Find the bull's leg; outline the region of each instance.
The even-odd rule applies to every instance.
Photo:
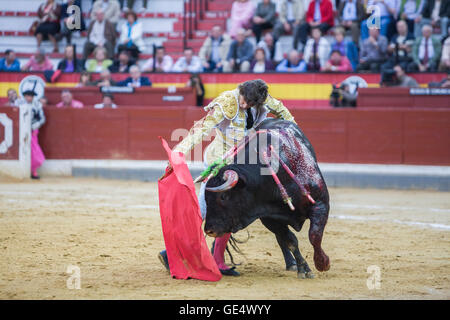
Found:
[[[315,266],[318,271],[328,271],[330,267],[330,260],[321,247],[323,234],[326,223],[327,223],[329,206],[322,202],[317,202],[311,209],[310,216],[310,220],[309,239],[314,249],[314,260]]]

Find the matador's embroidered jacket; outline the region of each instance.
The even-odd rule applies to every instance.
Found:
[[[209,165],[216,160],[222,158],[225,153],[247,135],[246,120],[247,115],[245,110],[239,107],[239,89],[229,91],[225,91],[203,109],[209,113],[205,117],[195,123],[188,134],[172,151],[181,152],[186,155],[199,143],[201,143],[203,138],[209,135],[212,130],[216,129],[216,136],[206,149],[203,157],[205,165]],[[251,108],[254,120],[254,128],[266,118],[269,112],[279,118],[290,121],[295,122],[294,118],[286,107],[279,101],[269,95],[266,100],[263,106],[257,110]]]

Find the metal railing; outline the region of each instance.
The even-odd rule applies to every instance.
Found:
[[[194,33],[198,28],[198,24],[199,20],[203,19],[205,11],[207,10],[207,6],[208,0],[184,0],[183,25],[183,47],[185,48],[187,47],[187,43],[189,39],[193,39]]]

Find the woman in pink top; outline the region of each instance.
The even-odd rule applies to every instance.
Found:
[[[253,2],[249,0],[237,0],[233,2],[231,13],[231,23],[230,27],[229,34],[232,38],[235,38],[237,31],[241,28],[248,29],[250,26],[250,22],[255,12],[256,8]]]
[[[339,50],[332,50],[330,58],[327,62],[321,69],[321,71],[336,72],[352,72],[353,70],[352,66],[349,60],[346,56],[343,56]]]
[[[66,89],[61,92],[61,97],[62,101],[55,106],[59,108],[63,107],[80,108],[82,108],[84,107],[83,103],[74,99],[70,91]]]

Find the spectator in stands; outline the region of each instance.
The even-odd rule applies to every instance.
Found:
[[[398,9],[399,4],[400,4],[398,0],[368,0],[367,4],[367,8],[371,6],[376,6],[378,11],[371,12],[374,14],[374,12],[380,12],[380,26],[376,28],[380,28],[380,34],[385,37],[389,40],[391,38],[392,34],[389,33],[390,26],[396,18],[398,14]],[[369,36],[369,29],[367,25],[369,19],[365,19],[361,24],[361,38],[364,42]],[[372,21],[377,21],[376,19]]]
[[[450,27],[448,27],[448,31],[449,35],[445,40],[443,44],[441,59],[439,67],[439,71],[443,71],[448,72],[450,71]]]
[[[22,65],[22,71],[31,71],[36,72],[40,71],[53,70],[53,65],[50,60],[46,55],[44,50],[43,49],[39,49],[30,59],[23,67]]]
[[[108,21],[112,24],[113,24],[114,28],[115,28],[120,18],[121,12],[120,5],[118,1],[116,0],[96,0],[93,5],[91,12],[91,20],[95,20],[96,11],[101,10],[104,12],[105,18]]]
[[[386,61],[387,57],[387,46],[388,42],[386,37],[380,34],[380,30],[372,27],[369,31],[369,38],[363,41],[361,46],[360,57],[360,63],[356,71],[364,71],[369,70],[373,72],[380,72],[380,65]]]
[[[122,81],[117,83],[118,86],[125,86],[132,87],[136,88],[144,86],[151,86],[152,84],[148,77],[142,76],[141,77],[141,72],[138,66],[134,65],[130,67],[130,77],[129,77]]]
[[[9,106],[13,107],[18,106],[19,99],[18,98],[17,91],[14,89],[11,88],[7,90],[7,95],[8,101],[3,105],[5,106]]]
[[[100,87],[107,87],[114,86],[117,84],[112,78],[110,70],[106,69],[104,69],[100,74],[100,78],[96,81],[93,82],[93,85]]]
[[[440,60],[442,46],[438,38],[432,35],[433,30],[431,25],[424,25],[422,28],[422,36],[416,39],[412,51],[413,62],[408,66],[408,72],[414,72],[418,71],[422,72],[427,71],[436,71]]]
[[[84,106],[85,105],[81,102],[77,100],[73,99],[73,96],[69,89],[63,89],[61,93],[61,99],[62,101],[57,104],[56,107],[59,108],[63,108],[61,107],[68,108],[83,108]]]
[[[79,83],[75,86],[77,87],[85,87],[94,85],[91,78],[91,73],[87,72],[88,71],[83,71],[82,73],[81,71]]]
[[[53,52],[58,52],[58,47],[56,37],[60,30],[60,22],[61,8],[59,4],[57,4],[55,0],[47,0],[46,2],[41,4],[38,9],[38,13],[39,23],[36,29],[35,34],[37,41],[37,45],[39,49],[42,41],[49,39],[52,43],[54,48]]]
[[[272,33],[266,33],[261,41],[257,44],[257,48],[261,48],[264,49],[266,58],[270,60],[273,64],[277,64],[283,59],[283,55],[280,42],[275,42]]]
[[[120,43],[118,49],[119,53],[124,50],[128,51],[131,57],[137,60],[139,56],[139,53],[144,52],[145,48],[145,44],[143,38],[143,26],[141,22],[137,20],[137,15],[132,10],[126,13],[125,17],[128,21],[122,25],[119,42]]]
[[[123,11],[127,12],[133,10],[134,5],[135,1],[136,0],[125,0],[127,1],[126,4],[127,4]],[[139,11],[140,12],[145,12],[147,9],[148,0],[142,0],[142,6]]]
[[[416,34],[415,27],[415,23],[419,16],[422,11],[424,4],[427,0],[402,0],[401,3],[399,11],[399,19],[403,20],[407,23],[408,29],[412,33]],[[417,27],[419,28],[419,24]]]
[[[433,82],[429,83],[428,87],[432,88],[449,88],[450,90],[450,72],[448,72],[446,77],[442,80],[439,82]]]
[[[44,109],[45,108],[48,106],[48,98],[46,96],[42,96],[39,100],[39,101]]]
[[[304,55],[303,57],[306,62],[308,66],[308,71],[320,71],[321,67],[325,65],[329,58],[331,50],[330,44],[326,38],[322,36],[321,28],[317,26],[312,28],[311,35],[312,37],[308,40],[304,49]]]
[[[231,43],[231,39],[228,35],[223,33],[222,26],[217,25],[212,28],[211,35],[206,38],[199,52],[199,56],[201,60],[204,71],[209,72],[223,72],[223,65],[226,60],[227,56]]]
[[[252,0],[237,0],[233,2],[231,11],[230,20],[230,24],[229,35],[233,38],[235,38],[237,34],[239,29],[243,28],[246,29],[250,28],[251,24],[251,19],[253,18],[256,8]]]
[[[155,52],[154,54],[156,58],[154,62],[153,57],[148,59],[142,66],[143,72],[169,72],[172,70],[173,66],[173,60],[170,56],[165,54],[165,50],[163,46],[159,46],[161,47],[156,47]]]
[[[95,15],[95,19],[90,24],[88,28],[87,35],[87,39],[84,45],[83,54],[83,59],[87,59],[94,50],[99,47],[105,48],[108,58],[112,59],[114,55],[114,50],[116,38],[116,32],[113,24],[106,20],[105,19],[105,15],[102,9],[97,9]]]
[[[396,86],[401,87],[419,87],[419,86],[416,80],[411,77],[406,75],[405,71],[401,65],[399,64],[398,64],[393,67],[396,77]]]
[[[293,33],[293,41],[299,38],[299,32],[301,23],[304,23],[306,11],[305,2],[304,0],[283,0],[281,4],[281,8],[279,14],[279,18],[273,29],[273,37],[276,43],[281,35],[285,33]],[[292,45],[295,46],[295,44]]]
[[[233,41],[231,45],[228,53],[227,60],[224,64],[224,72],[234,72],[239,71],[244,72],[248,72],[250,68],[250,62],[253,56],[253,46],[251,42],[246,38],[246,33],[245,29],[241,28],[238,32],[236,36],[236,40]]]
[[[130,57],[127,51],[122,51],[119,55],[117,60],[115,60],[111,66],[110,65],[109,70],[113,73],[128,73],[131,66],[135,64],[134,60],[130,59]]]
[[[20,71],[20,63],[18,59],[17,59],[14,51],[10,49],[9,49],[5,51],[5,55],[4,58],[0,59],[0,71],[12,71],[10,72],[16,71]]]
[[[97,47],[94,51],[94,58],[86,61],[86,70],[89,72],[100,72],[105,69],[109,68],[112,64],[112,60],[106,58],[106,49],[103,47]]]
[[[57,69],[62,71],[63,72],[67,73],[80,72],[83,70],[83,66],[82,61],[76,58],[75,47],[74,45],[67,45],[65,49],[64,56],[64,57],[58,64]]]
[[[349,41],[345,39],[345,30],[341,27],[339,27],[334,30],[334,41],[331,46],[331,51],[336,50],[340,51],[341,55],[347,57],[351,64],[354,71],[356,69],[359,62],[358,49],[353,41]]]
[[[61,21],[60,32],[56,37],[58,41],[65,37],[67,42],[67,44],[71,44],[72,33],[78,31],[80,32],[85,30],[85,23],[84,18],[82,13],[79,18],[80,20],[80,28],[78,29],[72,27],[75,18],[73,14],[69,9],[69,14],[67,9],[74,5],[80,8],[80,12],[82,12],[82,5],[81,0],[69,0],[61,5],[61,15],[60,19]]]
[[[355,44],[359,44],[360,30],[360,26],[366,15],[363,0],[341,0],[339,3],[338,14],[338,18],[340,26],[344,28],[351,31],[352,39]]]
[[[396,64],[400,64],[403,69],[407,70],[408,66],[412,61],[412,46],[414,42],[414,37],[412,33],[408,32],[408,27],[407,23],[403,20],[399,20],[396,25],[397,32],[392,38],[387,50],[389,56],[387,62],[382,65],[382,70],[392,69]]]
[[[94,106],[95,109],[102,109],[107,108],[116,109],[118,108],[116,104],[114,102],[114,98],[112,94],[110,93],[104,93],[102,96],[102,103],[96,104]]]
[[[257,6],[256,11],[252,20],[252,29],[256,39],[256,43],[260,42],[261,35],[263,31],[269,29],[273,28],[276,22],[276,5],[270,0],[262,0]]]
[[[415,28],[415,37],[417,38],[421,36],[421,32],[424,25],[429,24],[433,26],[436,26],[440,25],[441,35],[443,37],[445,37],[447,31],[448,23],[450,16],[450,1],[446,0],[426,0],[420,15],[415,19],[416,24],[418,24],[420,28]]]
[[[181,57],[177,60],[172,69],[173,72],[183,72],[198,73],[203,71],[203,69],[200,58],[199,57],[194,55],[194,53],[193,49],[188,47],[184,49],[183,53],[183,57]]]
[[[202,107],[204,102],[204,97],[205,93],[204,86],[200,77],[199,74],[192,74],[189,80],[186,84],[187,87],[195,88],[196,94],[196,106]]]
[[[280,62],[280,64],[276,67],[276,71],[279,72],[306,72],[307,68],[307,66],[304,60],[302,60],[300,55],[298,51],[294,49],[292,49],[288,54],[288,58],[287,58]]]
[[[331,53],[330,59],[326,62],[324,66],[321,67],[321,71],[332,72],[349,72],[353,71],[353,68],[349,60],[346,56],[342,55],[341,51],[337,50],[333,50]]]
[[[294,49],[298,49],[298,40],[300,40],[303,46],[306,44],[307,38],[309,33],[314,26],[320,29],[322,34],[325,34],[330,28],[334,26],[333,8],[330,0],[311,0],[306,15],[306,22],[302,23],[299,30],[298,35],[299,38],[294,40]]]
[[[267,72],[274,71],[275,68],[270,60],[266,59],[265,51],[261,48],[257,48],[254,53],[254,58],[250,66],[250,71],[254,73],[263,73]]]

